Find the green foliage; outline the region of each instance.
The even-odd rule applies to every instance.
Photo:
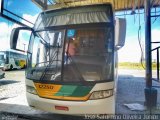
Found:
[[[123,63],[118,63],[118,67],[122,69],[145,69],[143,68],[141,63],[137,63],[125,62],[121,62]],[[153,70],[157,69],[157,63],[153,62],[152,64],[152,68]],[[145,67],[145,63],[143,63],[144,68]]]

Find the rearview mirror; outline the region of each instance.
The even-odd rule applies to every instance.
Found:
[[[126,33],[126,19],[122,18],[116,18],[115,22],[116,20],[115,27],[115,46],[117,50],[118,50],[123,47],[125,43]]]
[[[17,27],[19,28],[14,28],[11,33],[10,40],[10,48],[16,50],[24,52],[28,51],[27,50],[26,47],[27,49],[26,44],[28,46],[30,36],[31,32],[32,30],[33,32],[33,29],[28,27]]]

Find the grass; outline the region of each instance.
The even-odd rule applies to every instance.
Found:
[[[143,70],[144,68],[143,68],[141,63],[137,63],[125,62],[120,62],[122,63],[118,63],[118,67],[122,69],[136,69]],[[157,69],[157,63],[153,62],[152,65],[152,69],[155,70]],[[143,66],[145,67],[145,65],[143,62]]]

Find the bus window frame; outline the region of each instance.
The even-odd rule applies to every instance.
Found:
[[[56,26],[44,27],[44,29],[38,30],[33,32],[36,33],[32,35],[34,35],[38,33],[36,32],[47,31],[56,30],[60,30],[64,29],[65,30],[65,35],[64,40],[67,36],[67,32],[66,31],[69,29],[87,28],[103,28],[110,27],[113,34],[112,33],[112,38],[113,42],[112,43],[113,53],[114,55],[115,48],[114,43],[115,45],[115,37],[114,37],[115,35],[114,28],[115,30],[114,25],[114,18],[113,21],[112,21],[108,23],[96,23],[80,24],[70,25]],[[30,80],[31,80],[36,83],[41,83],[56,84],[67,84],[82,85],[93,85],[99,83],[103,83],[110,82],[114,81],[114,69],[112,69],[112,72],[113,76],[111,80],[107,80],[95,81],[81,81],[77,82],[71,81],[67,82],[62,80],[60,81],[48,81],[36,80],[32,78],[32,79],[27,78],[27,75],[26,78]],[[114,68],[114,61],[115,57],[113,54],[112,59],[112,68]],[[64,67],[64,61],[63,63],[64,58],[63,58],[62,62],[62,67]],[[63,72],[62,72],[64,68],[62,68],[62,71],[61,72],[63,77]],[[66,40],[65,40],[64,41],[64,46],[66,42]],[[63,48],[63,52],[65,52],[64,47]],[[30,40],[29,45],[31,41],[31,36],[30,38]],[[36,35],[38,37],[42,38],[41,37]],[[33,53],[29,53],[27,54],[32,54]],[[27,56],[28,59],[28,55]]]

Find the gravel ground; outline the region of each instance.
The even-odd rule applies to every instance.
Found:
[[[20,96],[20,95],[25,93],[25,89],[24,84],[25,86],[25,80],[24,76],[25,74],[24,70],[16,70],[12,71],[6,71],[5,74],[5,78],[0,80],[0,99],[1,101],[6,100],[10,98],[14,98]]]
[[[144,94],[145,82],[145,71],[143,70],[119,70],[119,76],[117,94],[116,112],[118,114],[150,114],[150,111],[153,114],[160,114],[160,90],[159,88],[155,88],[159,91],[158,92],[157,107],[152,109],[152,110],[145,108],[148,110],[142,111],[132,111],[126,107],[125,108],[124,104],[128,104],[137,103],[143,105],[144,105],[145,98]],[[160,83],[156,82],[153,81],[153,86],[160,86]]]

